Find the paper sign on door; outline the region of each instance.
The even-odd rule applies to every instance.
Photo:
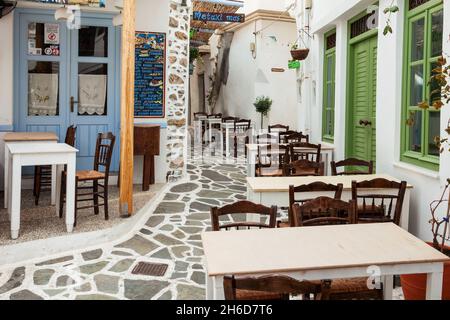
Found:
[[[44,33],[45,37],[44,43],[47,44],[52,44],[54,45],[59,44],[59,24],[57,24],[45,23]]]

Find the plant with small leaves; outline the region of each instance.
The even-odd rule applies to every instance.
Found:
[[[257,98],[254,104],[256,111],[257,112],[261,114],[261,130],[263,127],[263,120],[268,114],[271,108],[273,102],[269,97],[263,96],[261,96]]]
[[[191,65],[200,55],[199,49],[195,47],[191,47],[190,50],[190,56],[189,58]]]
[[[391,22],[392,14],[396,13],[399,11],[399,7],[393,3],[395,3],[395,0],[392,0],[391,4],[387,7],[383,11],[386,16],[387,14],[386,26],[384,27],[383,34],[384,35],[392,34],[393,32],[392,25],[391,27]]]
[[[432,217],[430,223],[432,227],[433,241],[433,247],[438,250],[439,250],[445,254],[450,255],[450,252],[446,248],[446,243],[450,240],[448,232],[449,228],[450,216],[450,179],[447,179],[447,183],[442,193],[441,197],[437,200],[433,201],[430,205],[430,209]],[[443,209],[441,207],[447,203],[447,207]],[[446,195],[448,197],[446,200]]]

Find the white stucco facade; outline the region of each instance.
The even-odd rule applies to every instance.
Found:
[[[401,10],[396,14],[392,15],[391,22],[393,34],[383,36],[382,32],[386,19],[383,9],[391,4],[391,0],[381,0],[379,16],[378,51],[376,109],[377,130],[376,143],[377,172],[389,174],[399,179],[405,180],[415,188],[411,196],[410,232],[428,241],[431,236],[429,221],[430,217],[429,203],[439,197],[446,180],[450,175],[450,153],[441,154],[439,171],[434,171],[400,161],[401,145],[401,132],[402,88],[405,9],[406,2],[402,0],[395,1]],[[314,141],[321,141],[322,132],[323,78],[324,44],[324,33],[336,28],[335,111],[335,159],[344,159],[346,154],[345,149],[346,139],[345,120],[347,109],[347,87],[348,21],[368,8],[375,1],[359,0],[314,0],[310,16],[310,29],[315,38],[310,41],[310,55],[297,75],[299,80],[301,96],[299,103],[299,129],[310,133]],[[443,52],[450,52],[450,0],[444,0],[444,25]],[[296,17],[299,29],[304,26],[305,16],[303,8],[303,0],[290,1],[297,4],[291,14]],[[441,112],[441,132],[444,137],[450,115],[450,106],[444,106]]]

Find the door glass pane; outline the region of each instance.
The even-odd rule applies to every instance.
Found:
[[[441,100],[442,96],[441,91],[441,87],[438,82],[434,79],[430,79],[429,83],[430,87],[430,103],[432,104],[436,101]],[[431,69],[429,70],[433,70],[438,67],[438,64],[436,63],[431,63],[430,65]],[[434,74],[431,72],[430,76],[432,76]]]
[[[332,71],[333,63],[333,57],[331,56],[330,55],[327,59],[327,81],[332,81],[332,77],[333,69]]]
[[[429,146],[429,155],[439,156],[440,153],[439,148],[436,142],[438,142],[435,140],[439,139],[440,135],[440,112],[436,111],[437,112],[430,112],[429,115],[429,138],[428,136],[429,142],[428,140]]]
[[[59,115],[59,62],[28,61],[28,116],[55,116]]]
[[[107,115],[107,64],[91,63],[79,63],[79,67],[78,72],[79,76],[79,80],[78,84],[79,88],[79,97],[78,114],[87,116],[91,115],[96,116],[103,115]]]
[[[108,27],[82,26],[79,32],[79,56],[102,57],[108,57]]]
[[[411,33],[412,37],[411,50],[411,61],[415,61],[424,59],[423,58],[424,50],[424,23],[425,19],[423,18],[412,23]]]
[[[37,23],[33,22],[28,24],[28,55],[39,56],[45,55],[48,56],[60,56],[60,29],[58,23]]]
[[[333,106],[333,93],[332,95],[333,85],[331,84],[327,84],[327,103],[326,107],[328,108],[332,108]]]
[[[410,88],[411,92],[410,93],[410,106],[416,106],[421,102],[423,101],[423,90],[424,84],[423,69],[423,65],[419,65],[411,67],[411,81]]]
[[[423,112],[421,111],[416,111],[411,117],[412,123],[410,123],[410,133],[409,150],[412,151],[418,152],[422,152],[422,144],[421,140],[422,130],[422,116]]]
[[[432,21],[431,40],[431,56],[434,57],[441,56],[442,54],[443,31],[443,9],[432,14],[431,23]]]

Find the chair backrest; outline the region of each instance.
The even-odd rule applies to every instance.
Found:
[[[239,134],[243,134],[246,133],[250,134],[249,131],[251,128],[251,120],[243,119],[239,119],[234,122],[234,132]]]
[[[103,170],[107,179],[109,175],[110,166],[116,137],[110,132],[106,133],[99,133],[97,137],[95,157],[94,158],[94,170],[99,171],[100,167],[103,167]]]
[[[291,161],[302,160],[306,160],[319,163],[321,159],[321,145],[319,144],[314,144],[303,142],[299,143],[291,143],[290,146],[290,151]]]
[[[194,119],[197,120],[201,118],[207,118],[208,116],[208,114],[204,112],[196,112],[198,113],[194,113]]]
[[[285,132],[289,131],[289,126],[287,126],[280,124],[275,124],[277,125],[272,125],[268,127],[268,132],[270,133],[275,132],[279,133],[281,132]]]
[[[284,142],[287,143],[309,143],[309,135],[305,135],[301,132],[295,132],[289,135],[284,135]]]
[[[267,133],[263,134],[257,135],[257,140],[256,138],[257,144],[277,144],[279,143],[279,139],[277,134],[271,133],[273,134]]]
[[[278,133],[279,137],[279,142],[282,143],[287,143],[286,140],[287,137],[298,133],[298,132],[292,130],[289,130],[285,131],[281,131]]]
[[[213,118],[217,119],[222,118],[222,113],[219,113],[215,114],[211,114],[206,117],[210,118]]]
[[[222,123],[229,123],[227,122],[233,123],[238,120],[237,118],[228,116],[229,117],[223,117],[222,119]]]
[[[287,147],[278,145],[272,145],[258,145],[257,167],[261,168],[262,167],[273,167],[274,169],[278,169],[282,168],[282,165],[286,162],[285,158],[289,156],[288,152],[289,150]]]
[[[398,182],[380,178],[360,182],[352,181],[352,198],[358,205],[357,219],[361,222],[392,222],[398,225],[400,225],[403,203],[407,186],[407,181]],[[379,192],[381,188],[387,192]],[[372,193],[371,190],[378,190]],[[391,190],[390,192],[386,190]]]
[[[255,228],[259,229],[270,228],[275,228],[276,224],[277,206],[268,207],[248,201],[239,201],[220,208],[216,207],[211,208],[211,214],[212,230],[215,231],[235,229],[239,230],[242,229],[250,229]],[[242,214],[254,214],[258,215],[262,218],[268,218],[268,223],[258,222],[242,222],[220,223],[220,217],[226,215],[233,217],[233,215],[240,215]]]
[[[304,185],[294,186],[293,185],[289,186],[289,205],[288,214],[289,222],[290,226],[294,226],[294,222],[292,210],[293,205],[297,203],[301,205],[311,200],[311,198],[304,197],[296,198],[296,194],[321,193],[334,193],[333,198],[337,200],[341,200],[343,189],[343,184],[339,184],[335,185],[331,184],[327,184],[322,182],[316,182]]]
[[[333,225],[344,224],[351,224],[355,223],[356,207],[356,202],[352,200],[348,202],[327,197],[321,197],[308,201],[301,205],[296,203],[292,206],[292,210],[294,225],[295,227],[308,226]]]
[[[307,176],[324,176],[324,164],[321,162],[315,162],[304,159],[296,160],[289,163],[285,163],[283,167],[283,176],[289,177],[290,176],[304,177]],[[292,161],[292,154],[289,154],[289,156]]]
[[[348,175],[356,175],[373,174],[373,169],[374,165],[373,161],[367,161],[361,160],[354,158],[350,158],[338,162],[332,161],[331,164],[332,174],[333,176]],[[338,172],[338,168],[343,168],[343,170]]]
[[[288,299],[290,295],[314,294],[316,300],[328,300],[330,289],[326,282],[315,283],[307,281],[299,281],[286,276],[266,276],[255,278],[241,278],[237,279],[233,276],[224,276],[224,292],[226,300],[238,300],[237,290],[255,291],[257,294],[262,292],[266,293],[279,294],[284,296]]]
[[[68,127],[66,132],[65,143],[73,147],[75,146],[76,136],[76,132],[77,128],[73,125],[72,125]]]

